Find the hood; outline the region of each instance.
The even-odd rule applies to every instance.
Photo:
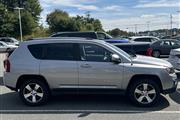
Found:
[[[172,67],[172,66],[168,61],[156,58],[144,56],[138,55],[133,59],[132,60],[133,63],[143,64],[154,65],[159,66],[170,67],[168,68]]]
[[[180,53],[180,48],[176,49],[172,49],[170,53],[172,55],[179,55]]]

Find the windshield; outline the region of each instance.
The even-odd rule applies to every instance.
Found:
[[[14,42],[18,42],[18,40],[14,38],[11,38]]]
[[[132,57],[136,57],[133,55],[132,56],[127,53],[119,48],[109,43],[107,43],[108,45],[109,46],[116,50],[117,51],[121,53],[127,58],[132,59]]]
[[[106,36],[107,39],[111,39],[114,38],[110,35],[106,33],[105,32]]]

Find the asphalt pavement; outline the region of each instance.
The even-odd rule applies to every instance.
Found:
[[[147,108],[142,108],[133,106],[125,96],[119,95],[57,95],[52,97],[46,105],[34,107],[30,107],[23,104],[19,98],[18,93],[14,92],[3,86],[2,77],[0,77],[0,120],[77,120],[81,119],[86,120],[180,120],[180,84],[179,84],[176,92],[172,94],[168,95],[162,95],[159,102],[155,106]],[[3,69],[0,69],[0,74],[2,74]],[[2,67],[2,63],[0,60],[0,68]],[[1,59],[5,57],[0,56]]]

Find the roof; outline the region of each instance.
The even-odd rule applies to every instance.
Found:
[[[56,38],[52,37],[47,37],[49,38],[35,38],[29,41],[22,42],[21,44],[34,44],[49,43],[55,43],[68,42],[66,43],[71,42],[69,43],[74,42],[72,43],[76,42],[74,43],[78,42],[76,43],[81,42],[92,42],[101,43],[105,43],[105,41],[101,40],[92,39],[90,40],[83,38],[78,38],[64,37],[54,37]]]
[[[150,36],[132,36],[134,37],[129,37],[133,39],[140,38],[156,38],[158,37]]]

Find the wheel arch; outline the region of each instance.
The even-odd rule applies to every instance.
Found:
[[[21,75],[18,79],[16,85],[16,90],[18,90],[22,84],[26,81],[30,79],[38,79],[40,81],[44,82],[47,86],[50,91],[50,87],[46,79],[41,75]]]
[[[139,75],[135,75],[131,78],[129,83],[128,84],[127,89],[126,87],[127,91],[128,91],[131,85],[132,84],[140,79],[142,80],[143,79],[150,79],[156,83],[157,83],[160,89],[161,94],[163,90],[162,85],[160,78],[156,75],[151,75],[141,74]]]

